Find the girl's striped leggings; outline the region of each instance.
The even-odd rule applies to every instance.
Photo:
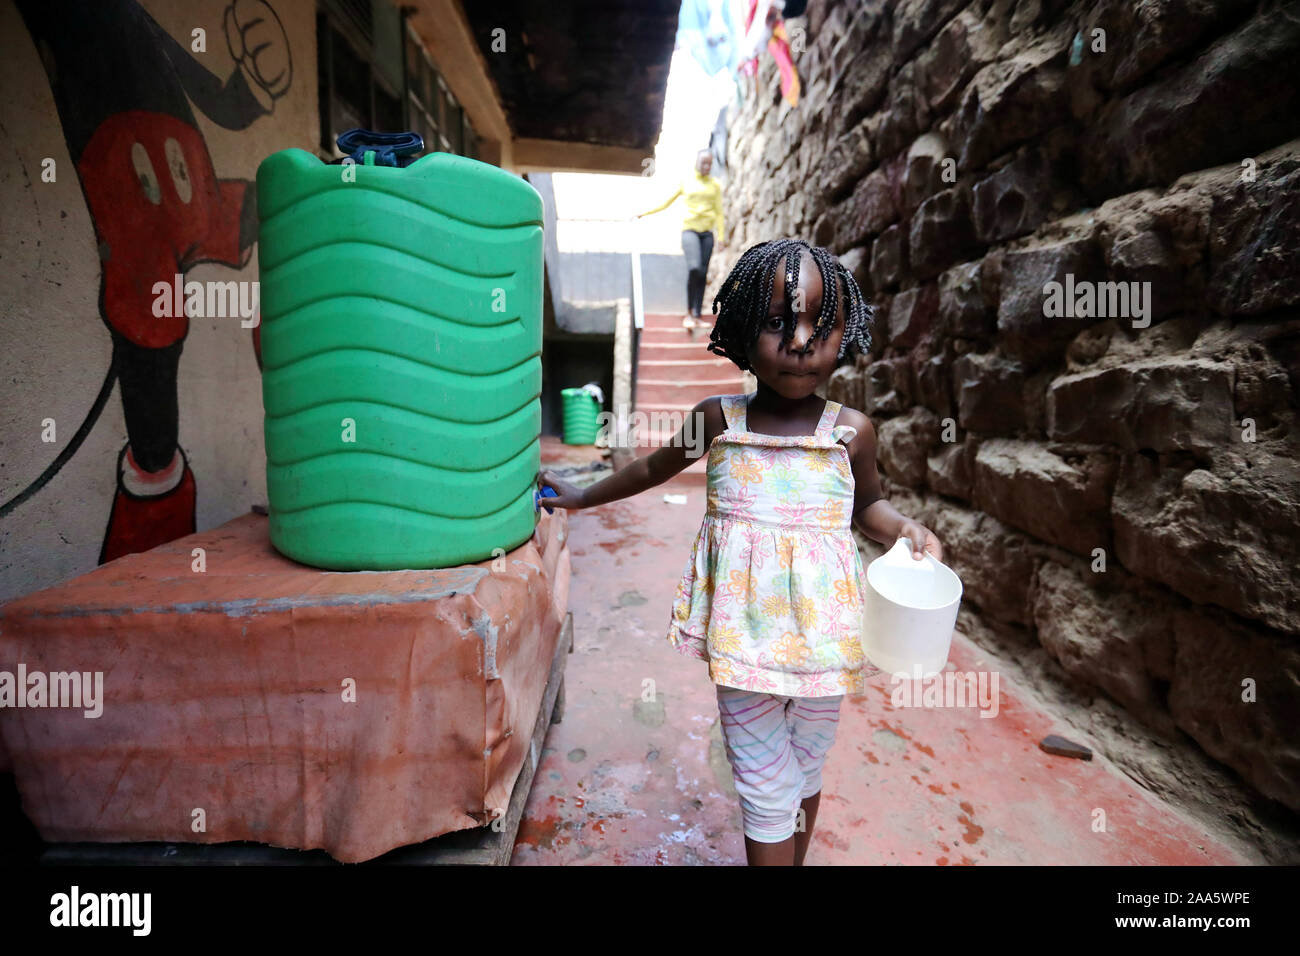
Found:
[[[795,831],[800,802],[820,791],[823,763],[835,739],[842,697],[788,697],[716,685],[716,689],[725,748],[740,799],[745,836],[757,842],[774,843],[790,838]]]

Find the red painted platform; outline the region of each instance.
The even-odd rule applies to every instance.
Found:
[[[222,843],[247,840],[279,847],[325,850],[342,862],[366,861],[394,848],[485,823],[506,807],[531,742],[566,610],[569,573],[565,512],[542,516],[532,538],[496,559],[439,570],[334,573],[296,564],[270,548],[266,518],[251,514],[145,552],[119,558],[85,575],[0,606],[0,671],[101,673],[102,714],[87,717],[82,707],[0,709],[0,735],[11,759],[23,811],[46,841]],[[205,565],[195,568],[195,549],[201,549]]]

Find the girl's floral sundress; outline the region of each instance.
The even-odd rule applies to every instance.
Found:
[[[707,661],[714,684],[787,696],[820,697],[863,692],[865,680],[883,672],[865,659],[859,638],[865,573],[850,527],[855,486],[845,441],[857,433],[854,427],[834,424],[842,405],[829,401],[812,436],[773,436],[748,432],[745,424],[749,395],[724,395],[721,402],[727,428],[710,446],[707,465],[707,509],[675,596],[668,640],[680,653]]]

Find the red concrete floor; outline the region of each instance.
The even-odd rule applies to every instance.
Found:
[[[704,511],[704,488],[697,482],[675,480],[636,497],[569,515],[575,648],[566,670],[566,707],[563,722],[550,728],[518,837],[512,864],[745,864],[739,808],[719,731],[716,703],[706,664],[677,655],[665,639],[673,596]],[[866,696],[845,698],[836,742],[826,763],[822,801],[807,865],[865,864],[1240,865],[1253,863],[1139,788],[1098,754],[1090,762],[1048,755],[1036,746],[1043,736],[1070,730],[1030,704],[1007,675],[999,674],[997,716],[982,717],[978,708],[893,708],[888,677],[881,677]],[[552,444],[543,450],[544,467],[597,460],[599,451]],[[949,663],[961,672],[986,666],[981,650],[956,633]],[[666,503],[664,493],[688,495],[686,505]],[[1106,832],[1093,832],[1099,809],[1105,812]]]

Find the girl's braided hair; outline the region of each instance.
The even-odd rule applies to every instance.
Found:
[[[839,279],[843,280],[849,298],[844,333],[837,358],[842,358],[851,344],[863,355],[869,350],[871,342],[870,327],[875,311],[866,301],[853,276],[830,252],[800,239],[786,238],[756,244],[745,251],[727,277],[713,303],[713,312],[717,316],[708,350],[731,360],[742,370],[749,370],[748,351],[768,315],[775,283],[775,266],[782,256],[786,258],[785,283],[788,298],[797,289],[800,263],[804,249],[810,254],[820,273],[823,285],[822,305],[815,324],[814,335],[806,347],[811,351],[814,338],[826,339],[831,333],[838,310],[840,293]],[[794,323],[787,320],[783,334],[783,347],[793,338]]]

